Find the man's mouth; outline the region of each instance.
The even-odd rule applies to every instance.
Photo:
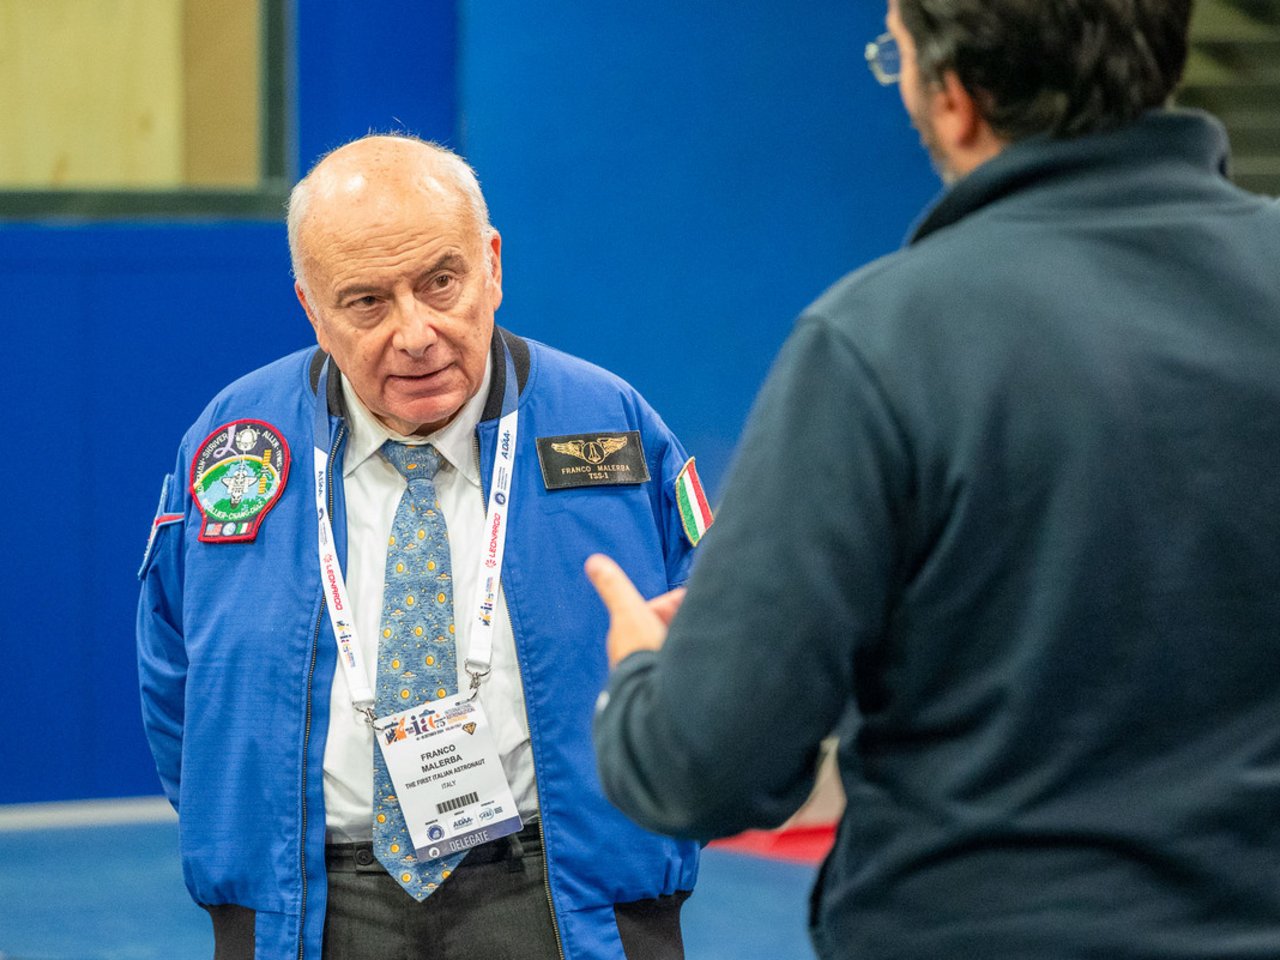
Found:
[[[388,379],[395,381],[399,381],[413,383],[425,382],[438,377],[450,369],[449,365],[430,371],[394,374],[390,374]]]
[[[417,393],[428,392],[446,386],[449,373],[452,369],[452,364],[433,370],[422,372],[390,374],[387,378],[387,385],[394,390],[410,393]]]

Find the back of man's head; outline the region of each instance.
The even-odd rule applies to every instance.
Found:
[[[1133,121],[1145,110],[1166,104],[1179,81],[1187,56],[1191,0],[897,0],[900,19],[915,43],[921,83],[929,84],[951,70],[976,100],[990,126],[1005,140],[1014,141],[1038,134],[1066,138],[1117,128]]]

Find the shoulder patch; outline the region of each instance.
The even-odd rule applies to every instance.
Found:
[[[264,421],[245,419],[221,425],[202,442],[192,462],[190,484],[191,493],[202,515],[199,540],[209,543],[253,542],[266,515],[277,502],[285,487],[290,463],[289,449],[282,432]]]
[[[690,458],[678,474],[674,484],[677,503],[684,531],[692,546],[696,547],[714,521],[714,517],[696,470],[694,458]]]
[[[650,478],[639,430],[617,433],[600,432],[537,438],[536,445],[545,486],[549,490],[586,486],[636,484],[647,482]]]

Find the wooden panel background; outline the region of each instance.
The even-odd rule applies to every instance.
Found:
[[[259,181],[261,142],[260,45],[261,21],[258,0],[188,0],[185,4],[183,47],[185,88],[184,159],[183,173],[186,184],[193,186],[253,186]]]
[[[0,140],[0,189],[50,189],[175,188],[185,186],[253,186],[259,178],[259,3],[255,0],[0,0],[0,113],[5,117],[5,134]]]

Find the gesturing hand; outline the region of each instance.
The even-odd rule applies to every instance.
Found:
[[[672,590],[646,602],[622,569],[610,558],[600,553],[588,558],[584,566],[585,571],[610,614],[610,627],[607,638],[607,653],[611,668],[634,651],[660,649],[665,641],[669,624],[682,603],[685,593],[684,587]]]

